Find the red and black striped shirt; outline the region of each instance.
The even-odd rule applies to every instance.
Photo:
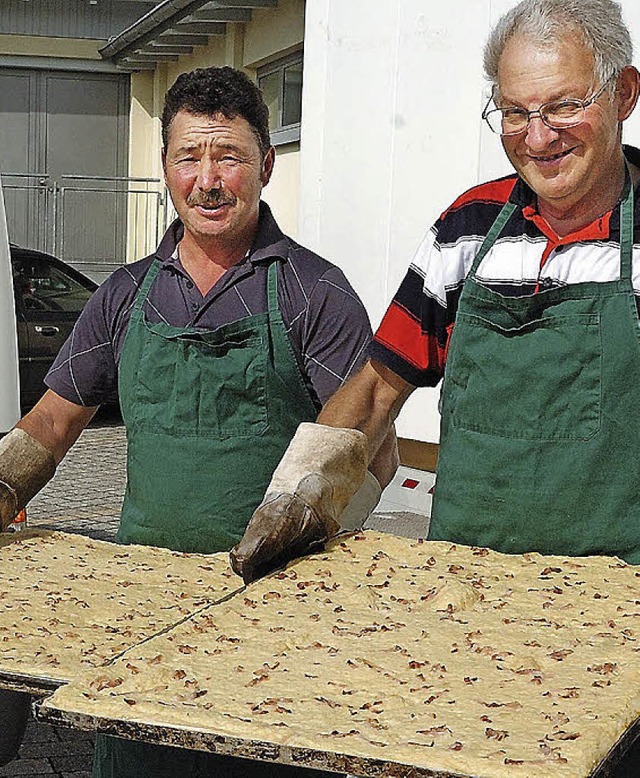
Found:
[[[421,244],[369,347],[369,357],[384,364],[405,380],[416,386],[435,386],[443,376],[448,344],[455,321],[462,286],[481,244],[504,204],[509,200],[519,206],[494,245],[482,261],[477,272],[478,281],[505,296],[524,296],[571,284],[618,280],[620,267],[619,240],[619,205],[586,227],[563,238],[556,236],[536,214],[534,194],[519,177],[512,175],[471,188],[455,201],[438,219]],[[640,311],[640,189],[636,187],[634,226],[633,280],[637,306]],[[625,145],[625,155],[635,166],[640,166],[640,151]]]

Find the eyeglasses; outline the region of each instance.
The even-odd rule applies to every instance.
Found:
[[[496,108],[488,111],[490,103],[493,99],[493,94],[482,112],[482,117],[493,132],[502,136],[510,136],[524,132],[528,127],[532,117],[539,116],[543,123],[550,128],[560,130],[570,128],[578,125],[584,121],[586,109],[602,94],[609,83],[616,76],[612,75],[592,96],[584,100],[576,99],[569,99],[549,102],[532,111],[517,107]]]

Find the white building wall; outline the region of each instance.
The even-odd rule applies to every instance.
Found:
[[[413,253],[431,224],[459,193],[481,181],[505,174],[510,170],[497,137],[484,127],[480,115],[489,91],[482,75],[482,47],[490,27],[517,0],[459,0],[455,3],[410,0],[306,0],[304,89],[301,150],[301,179],[298,239],[341,266],[364,300],[375,329],[402,278]],[[403,410],[397,423],[400,436],[434,442],[438,441],[437,389],[416,391]],[[640,58],[640,4],[635,0],[621,1]],[[640,146],[640,107],[627,126],[626,138]]]

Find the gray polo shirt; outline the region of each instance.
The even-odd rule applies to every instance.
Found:
[[[97,290],[85,307],[69,338],[60,351],[45,380],[48,387],[67,400],[85,406],[93,406],[116,399],[118,365],[136,292],[155,257],[161,261],[161,269],[153,284],[144,307],[145,316],[152,323],[163,321],[178,327],[194,326],[209,330],[267,310],[267,268],[273,257],[278,259],[278,295],[280,310],[297,360],[306,384],[318,409],[363,362],[371,331],[366,311],[340,269],[297,243],[280,231],[267,205],[261,201],[259,227],[253,246],[245,259],[227,271],[203,298],[177,257],[177,245],[183,234],[183,225],[177,219],[168,229],[155,254],[116,270]]]

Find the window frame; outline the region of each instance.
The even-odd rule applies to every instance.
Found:
[[[293,64],[299,64],[303,69],[303,51],[299,50],[287,55],[276,59],[256,69],[256,81],[259,88],[261,78],[275,74],[279,74],[279,84],[280,92],[279,96],[277,126],[270,131],[272,145],[277,146],[300,141],[301,133],[301,121],[296,122],[285,125],[281,124],[284,107],[285,89],[285,70]]]

